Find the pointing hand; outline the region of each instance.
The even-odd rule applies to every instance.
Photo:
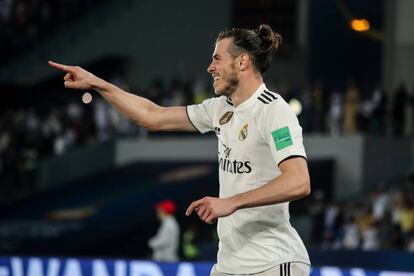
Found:
[[[66,73],[64,77],[64,84],[66,88],[76,89],[83,90],[90,89],[94,89],[97,83],[100,79],[91,73],[78,66],[72,66],[61,64],[51,61],[47,63],[52,67],[53,67]]]

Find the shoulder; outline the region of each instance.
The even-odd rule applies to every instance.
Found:
[[[282,96],[275,92],[272,92],[268,90],[264,90],[258,97],[257,110],[257,116],[261,125],[272,125],[279,121],[279,123],[286,122],[297,122],[297,117],[288,103],[284,100]]]
[[[233,106],[231,99],[225,96],[217,96],[219,97],[215,97],[209,98],[205,100],[201,103],[202,105],[217,106],[227,106],[225,105]]]
[[[220,97],[216,97],[212,98],[216,103],[217,104],[225,106],[233,106],[233,102],[232,102],[231,98],[230,98],[226,96],[218,96]]]
[[[260,115],[264,115],[268,114],[275,115],[275,113],[277,113],[287,111],[291,111],[289,104],[285,101],[281,95],[276,92],[266,89],[260,93],[257,97],[257,102],[256,104],[258,112],[259,110]]]

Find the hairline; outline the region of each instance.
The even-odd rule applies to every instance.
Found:
[[[256,59],[254,55],[252,54],[246,49],[242,47],[235,44],[234,43],[234,37],[230,36],[226,37],[223,37],[219,39],[216,40],[216,44],[217,43],[222,40],[227,39],[231,40],[230,41],[230,44],[227,50],[226,50],[230,55],[233,59],[242,54],[247,54],[252,61],[253,68],[255,72],[262,76],[264,75],[256,65]]]

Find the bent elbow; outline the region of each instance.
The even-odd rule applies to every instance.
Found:
[[[309,196],[311,192],[311,189],[310,180],[308,176],[300,181],[300,186],[298,194],[298,197],[301,198]]]
[[[310,182],[309,180],[304,188],[304,192],[303,197],[306,197],[310,195],[311,193],[311,187]]]

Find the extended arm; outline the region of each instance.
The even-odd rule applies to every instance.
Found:
[[[172,131],[176,130],[183,131],[196,131],[186,115],[186,107],[162,107],[152,102],[147,99],[127,92],[114,85],[109,83],[104,80],[99,78],[78,66],[69,66],[49,61],[49,65],[59,70],[66,72],[64,79],[64,87],[81,90],[92,89],[98,92],[113,106],[123,115],[137,124],[152,131]]]
[[[226,198],[220,198],[208,197],[192,202],[185,213],[188,217],[195,209],[200,219],[208,223],[212,223],[218,218],[230,215],[239,209],[253,207],[275,204],[295,200],[306,196],[310,194],[310,180],[306,160],[300,157],[284,160],[280,165],[281,174],[270,182],[256,189]]]

